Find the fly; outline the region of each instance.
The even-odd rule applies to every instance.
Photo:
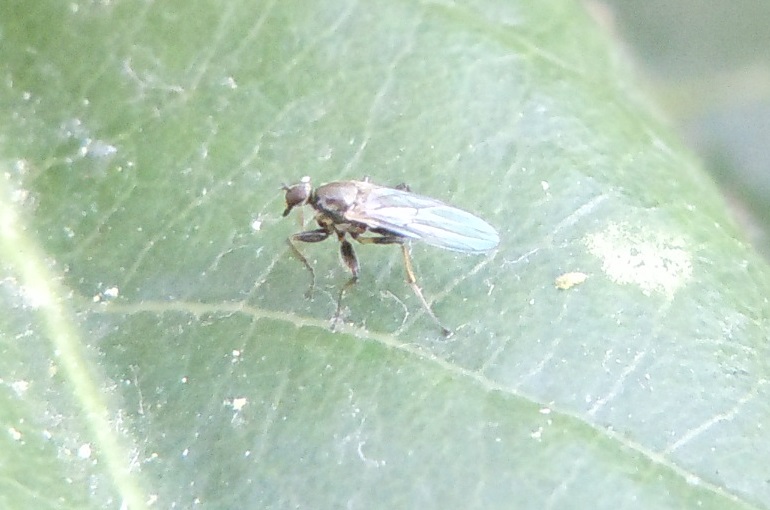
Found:
[[[295,253],[312,275],[311,290],[314,284],[314,270],[293,242],[316,243],[335,235],[339,242],[342,259],[352,274],[352,278],[340,290],[335,319],[339,318],[343,293],[359,279],[359,264],[348,236],[361,244],[399,244],[402,249],[407,281],[429,315],[448,337],[452,332],[443,326],[430,307],[417,283],[408,249],[408,240],[420,240],[437,247],[464,253],[482,253],[494,249],[499,243],[499,235],[493,227],[475,215],[448,205],[438,200],[413,193],[404,185],[393,188],[375,185],[367,181],[341,181],[325,184],[313,189],[309,177],[304,177],[299,184],[284,186],[286,205],[283,216],[287,216],[294,207],[309,205],[316,211],[315,219],[319,228],[293,234],[289,239],[289,243]]]

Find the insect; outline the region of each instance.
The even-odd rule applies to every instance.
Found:
[[[430,307],[417,283],[408,248],[408,240],[420,240],[437,247],[465,253],[482,253],[494,249],[499,243],[499,235],[491,225],[472,214],[448,205],[438,200],[413,193],[404,185],[393,188],[376,185],[367,181],[341,181],[325,184],[313,189],[309,177],[304,177],[299,183],[281,188],[285,191],[286,207],[283,213],[284,218],[296,207],[310,205],[316,212],[315,219],[319,228],[293,234],[289,239],[290,246],[312,275],[311,290],[314,284],[314,270],[293,242],[317,243],[334,235],[339,242],[342,259],[352,274],[352,278],[341,288],[335,318],[339,318],[343,293],[359,279],[359,263],[348,236],[362,244],[399,244],[402,249],[407,281],[428,314],[448,337],[452,332],[443,326]]]

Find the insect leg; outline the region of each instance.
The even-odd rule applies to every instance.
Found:
[[[346,265],[352,273],[352,277],[341,287],[338,298],[336,310],[333,321],[335,323],[340,319],[342,308],[341,304],[345,292],[358,281],[359,264],[351,243],[341,234],[339,238],[341,244],[340,247],[341,255]]]
[[[401,244],[407,277],[407,283],[409,284],[420,301],[428,314],[440,328],[444,336],[448,337],[452,335],[452,331],[445,327],[439,320],[430,307],[421,290],[417,284],[407,244],[403,243]]]
[[[443,335],[447,337],[451,336],[452,332],[442,324],[430,307],[421,290],[417,283],[409,252],[408,246],[405,242],[404,238],[400,236],[383,234],[382,236],[374,237],[355,237],[356,240],[365,244],[400,244],[402,249],[407,279],[408,283],[428,314],[440,328]]]
[[[306,293],[306,297],[310,298],[313,292],[315,283],[315,274],[313,269],[305,257],[300,251],[295,244],[295,241],[311,243],[319,242],[325,240],[329,235],[329,231],[323,228],[297,233],[288,238],[287,241],[295,256],[299,259],[309,272],[311,276],[311,282],[307,292]]]
[[[340,239],[341,245],[341,254],[344,262],[351,272],[354,278],[358,277],[359,270],[359,266],[358,261],[352,246],[350,242],[346,238]]]

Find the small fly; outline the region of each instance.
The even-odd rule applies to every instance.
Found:
[[[287,216],[294,207],[309,205],[316,211],[315,219],[319,228],[294,234],[289,239],[290,246],[312,275],[311,290],[314,284],[314,270],[295,245],[294,241],[313,243],[335,236],[340,243],[341,257],[353,276],[342,288],[339,295],[335,320],[339,318],[342,298],[345,291],[359,279],[359,264],[348,236],[362,244],[398,244],[402,248],[407,280],[428,314],[448,337],[452,332],[443,326],[430,307],[417,283],[408,249],[408,240],[420,240],[437,247],[464,253],[482,253],[494,249],[499,243],[499,235],[493,227],[473,214],[448,205],[438,200],[413,193],[404,185],[393,188],[375,185],[367,181],[341,181],[325,184],[313,189],[309,176],[296,185],[282,187],[285,191],[286,207],[282,216]]]

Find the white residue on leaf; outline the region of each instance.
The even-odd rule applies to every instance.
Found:
[[[92,453],[92,449],[90,444],[86,443],[85,443],[78,448],[77,456],[82,459],[87,459],[91,457]]]
[[[101,139],[94,138],[81,119],[76,118],[72,118],[63,122],[60,128],[63,137],[78,140],[80,146],[77,153],[81,157],[90,157],[99,159],[108,158],[116,154],[118,150],[115,146]]]
[[[240,397],[238,398],[234,398],[228,403],[233,410],[237,412],[241,411],[248,403],[248,399],[244,397]]]
[[[223,85],[233,90],[238,88],[238,85],[234,77],[230,76],[226,76],[222,81]]]
[[[18,397],[23,397],[26,393],[29,387],[29,381],[19,380],[11,383],[11,387],[14,391]]]
[[[101,140],[89,138],[85,140],[81,148],[81,152],[84,156],[88,156],[96,158],[104,158],[109,157],[117,153],[117,148],[113,145]]]
[[[119,288],[116,286],[112,286],[101,291],[96,294],[92,297],[92,302],[97,303],[106,300],[113,300],[119,296]]]
[[[589,251],[602,261],[602,269],[613,282],[624,284],[635,284],[647,295],[657,292],[672,298],[676,291],[692,277],[692,257],[683,239],[645,226],[637,226],[625,224],[611,224],[602,231],[587,235],[584,241]]]

